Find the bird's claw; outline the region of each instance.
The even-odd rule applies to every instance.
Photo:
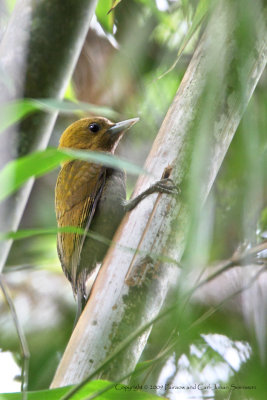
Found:
[[[166,194],[177,195],[180,193],[180,189],[175,185],[172,179],[168,178],[164,178],[156,182],[146,190],[133,199],[132,199],[128,201],[124,202],[124,206],[125,212],[128,212],[132,210],[144,199],[149,195],[153,194],[154,193],[162,193]]]
[[[164,178],[156,182],[153,186],[155,189],[155,191],[157,191],[161,193],[177,195],[180,193],[180,189],[174,183],[172,179],[168,178]]]

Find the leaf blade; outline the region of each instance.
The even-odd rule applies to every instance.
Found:
[[[0,116],[0,133],[4,131],[11,126],[31,114],[38,111],[57,112],[67,114],[84,113],[88,113],[105,116],[112,119],[116,119],[120,116],[118,113],[109,107],[97,106],[90,103],[82,102],[76,102],[54,99],[33,99],[28,98],[24,99],[19,99],[8,102],[1,105]]]
[[[136,175],[143,173],[147,174],[147,172],[142,168],[134,164],[110,154],[98,152],[79,150],[48,148],[48,149],[42,151],[38,151],[12,161],[7,164],[0,172],[0,185],[1,189],[0,196],[0,201],[2,201],[21,187],[28,180],[33,177],[39,177],[51,171],[64,161],[75,159],[80,159],[85,161],[97,163],[117,169],[123,169],[127,172]]]

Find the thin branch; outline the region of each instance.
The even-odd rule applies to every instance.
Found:
[[[224,264],[216,271],[211,274],[205,279],[199,283],[188,292],[188,296],[187,300],[188,302],[190,298],[195,291],[219,276],[223,273],[232,268],[238,266],[244,266],[249,264],[254,261],[255,263],[255,257],[262,251],[267,250],[267,240],[261,243],[240,254],[235,254],[228,260],[226,260]]]
[[[227,302],[251,287],[257,280],[262,273],[267,271],[267,267],[265,266],[259,270],[252,278],[248,283],[248,284],[244,286],[235,292],[233,293],[225,299],[220,302],[216,307],[214,307],[206,313],[203,316],[199,318],[191,325],[190,329],[195,326],[198,325],[204,321],[212,315]]]

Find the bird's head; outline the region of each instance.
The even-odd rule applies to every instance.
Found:
[[[95,151],[103,151],[114,152],[117,145],[124,132],[139,120],[139,118],[135,118],[115,123],[114,123],[103,117],[91,117],[79,120],[70,125],[63,133],[60,139],[59,148],[85,149]]]

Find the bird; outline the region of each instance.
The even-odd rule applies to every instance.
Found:
[[[169,178],[161,180],[131,201],[126,202],[126,177],[124,171],[105,166],[97,163],[76,159],[63,161],[57,180],[55,190],[55,209],[58,228],[76,227],[83,229],[83,235],[79,232],[67,232],[59,228],[57,235],[57,251],[63,271],[70,282],[78,304],[74,327],[88,299],[88,294],[86,290],[86,282],[103,260],[116,230],[126,212],[130,211],[149,194],[156,192],[173,193],[175,187]],[[59,149],[65,148],[70,149],[85,150],[105,152],[113,154],[120,140],[126,131],[138,122],[139,118],[134,118],[115,123],[103,117],[87,117],[74,122],[61,135],[59,143]]]

